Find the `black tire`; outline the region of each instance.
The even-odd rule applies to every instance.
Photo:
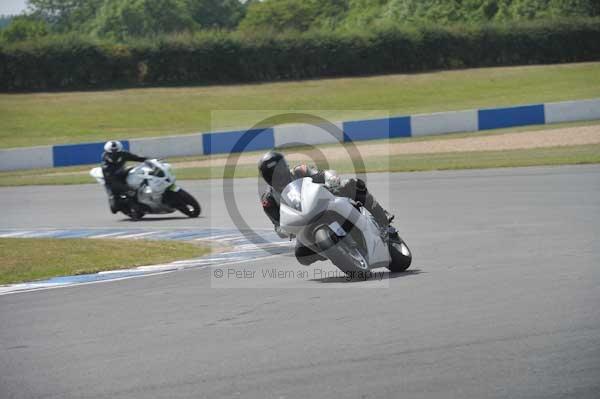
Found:
[[[108,200],[110,209],[112,214],[115,214],[120,210],[116,200],[115,200],[114,196],[110,195]]]
[[[175,208],[187,216],[191,218],[195,218],[199,216],[201,212],[201,208],[199,204],[195,198],[190,194],[181,188],[179,191],[175,192],[177,200],[175,206]]]
[[[117,197],[113,196],[109,197],[109,202],[112,212],[116,214],[119,211],[130,218],[135,221],[141,220],[145,216],[147,209],[146,207],[138,203],[133,199],[129,199],[123,195]]]
[[[146,213],[139,207],[132,207],[122,212],[125,214],[130,218],[135,221],[139,221],[140,220],[144,217]]]
[[[405,243],[400,237],[390,238],[389,247],[390,255],[392,260],[388,268],[392,272],[397,273],[406,271],[410,266],[412,262],[412,253],[408,247]]]
[[[368,265],[362,254],[354,243],[351,237],[348,236],[340,240],[335,235],[328,227],[321,227],[315,234],[315,241],[321,251],[334,265],[351,278],[357,278],[368,272]]]

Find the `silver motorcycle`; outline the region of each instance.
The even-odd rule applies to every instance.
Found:
[[[323,185],[314,183],[310,177],[296,180],[287,185],[281,195],[280,218],[280,227],[283,232],[295,237],[303,245],[331,260],[340,270],[349,275],[365,273],[374,268],[385,267],[394,272],[402,272],[409,268],[412,261],[411,251],[393,227],[382,228],[371,214],[360,204],[348,198],[335,196]]]
[[[136,220],[140,219],[146,214],[165,214],[179,211],[191,218],[199,217],[201,211],[201,207],[195,198],[176,184],[176,179],[169,164],[152,158],[128,170],[126,181],[128,186],[135,191],[134,199],[138,206],[133,210],[121,210],[128,216]],[[105,186],[105,181],[101,167],[90,170],[90,175],[95,178],[98,183]]]

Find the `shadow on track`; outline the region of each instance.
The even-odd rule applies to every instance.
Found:
[[[419,269],[416,269],[398,273],[394,273],[385,271],[379,272],[375,272],[368,278],[360,278],[350,279],[347,277],[327,277],[319,279],[314,279],[309,281],[313,281],[323,283],[356,283],[368,281],[377,281],[387,279],[394,279],[398,278],[407,277],[420,274],[425,272]]]
[[[177,220],[200,219],[204,219],[205,217],[201,215],[195,218],[190,218],[186,216],[176,216],[154,217],[145,217],[139,220],[135,220],[128,218],[124,218],[119,220],[119,222],[124,223],[130,222],[131,223],[140,223],[149,222],[170,221]]]

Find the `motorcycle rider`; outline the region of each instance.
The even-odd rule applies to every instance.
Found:
[[[112,213],[116,213],[120,210],[126,208],[132,209],[136,206],[133,198],[136,192],[127,185],[126,181],[128,170],[124,167],[128,161],[145,162],[147,158],[139,156],[124,150],[123,144],[119,141],[108,141],[104,146],[104,151],[102,155],[102,169],[106,186],[109,196],[109,200]],[[126,199],[121,198],[122,195],[126,195]]]
[[[316,183],[323,184],[334,195],[349,198],[362,204],[373,216],[382,228],[387,228],[393,217],[388,214],[368,191],[364,182],[360,179],[341,179],[332,171],[325,171],[303,164],[297,166],[291,171],[283,154],[271,150],[261,158],[258,166],[260,174],[269,186],[261,196],[261,203],[264,211],[273,224],[276,232],[282,238],[287,236],[280,229],[280,197],[283,190],[293,180],[309,177]],[[300,264],[309,265],[319,260],[325,260],[325,258],[298,242],[296,242],[295,255]]]

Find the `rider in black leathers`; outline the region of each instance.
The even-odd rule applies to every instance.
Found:
[[[273,224],[276,232],[281,236],[285,237],[279,227],[280,211],[280,195],[284,188],[293,180],[308,177],[312,178],[313,182],[323,184],[335,195],[349,198],[362,204],[375,218],[379,225],[383,228],[387,227],[392,217],[388,214],[368,191],[364,182],[360,179],[342,179],[330,171],[325,171],[302,164],[290,170],[283,154],[272,151],[264,155],[259,162],[259,172],[269,186],[261,196],[261,202],[263,209]],[[296,259],[303,265],[309,265],[319,260],[324,260],[325,258],[297,242],[295,252]]]
[[[128,161],[144,162],[148,158],[138,156],[123,149],[123,145],[118,141],[110,141],[105,144],[102,156],[102,169],[105,181],[106,188],[108,192],[111,211],[115,213],[122,209],[135,207],[135,202],[131,199],[135,194],[126,183],[126,179],[128,171],[125,166]],[[125,199],[121,198],[123,194],[127,197]]]

